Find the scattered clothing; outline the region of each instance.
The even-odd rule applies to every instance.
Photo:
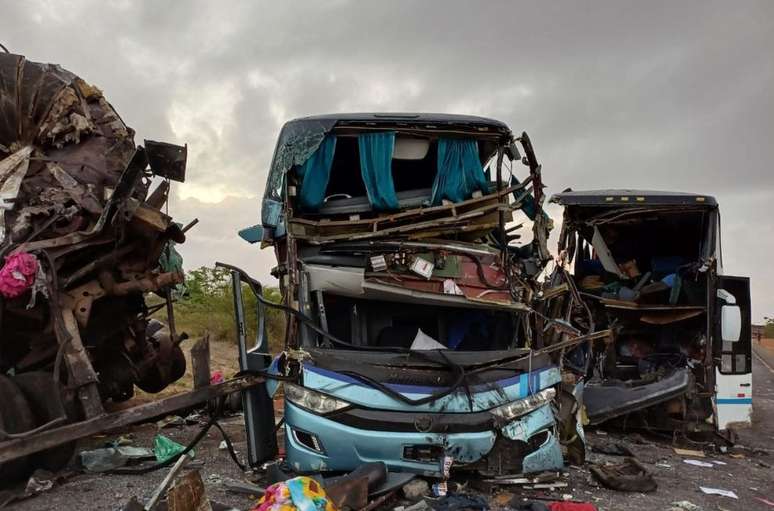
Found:
[[[558,501],[549,503],[548,507],[549,511],[597,511],[597,508],[593,504],[589,503],[571,502],[566,502]]]
[[[268,487],[264,495],[251,511],[336,511],[334,504],[327,496],[322,486],[315,480],[309,477],[300,476],[285,481],[276,483]]]

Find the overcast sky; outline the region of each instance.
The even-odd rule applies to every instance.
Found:
[[[548,194],[571,188],[633,187],[698,192],[715,195],[722,208],[725,273],[752,277],[754,321],[774,313],[774,216],[771,209],[774,196],[774,2],[651,1],[647,2],[400,2],[336,1],[309,3],[289,1],[201,2],[0,0],[0,43],[32,60],[59,63],[102,89],[138,137],[189,144],[188,182],[176,187],[171,213],[179,220],[201,219],[182,251],[189,269],[222,260],[241,265],[269,284],[273,255],[237,239],[236,230],[258,222],[259,202],[276,137],[283,122],[297,116],[342,111],[428,111],[484,115],[504,120],[515,130],[528,130],[541,160]]]

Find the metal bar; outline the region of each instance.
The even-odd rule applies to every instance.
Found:
[[[69,342],[63,348],[65,352],[65,360],[72,380],[72,384],[78,388],[77,394],[86,418],[93,418],[104,414],[104,410],[97,386],[98,378],[82,342],[76,318],[71,309],[66,308],[61,311],[64,326],[70,337]]]
[[[0,442],[0,464],[8,461],[95,434],[112,430],[168,414],[174,411],[190,407],[231,393],[248,389],[265,382],[263,376],[247,375],[217,385],[213,385],[113,413],[103,415],[43,432],[23,438]]]

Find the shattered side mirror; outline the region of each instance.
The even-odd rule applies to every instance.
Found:
[[[185,175],[187,159],[187,145],[183,146],[168,143],[149,140],[144,140],[145,149],[150,167],[154,174],[176,181],[181,182],[185,182]]]

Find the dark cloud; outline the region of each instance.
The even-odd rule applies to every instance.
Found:
[[[774,270],[769,270],[766,256],[774,250],[771,204],[774,176],[771,171],[774,101],[774,67],[770,53],[774,43],[774,2],[747,1],[732,8],[724,1],[594,2],[354,2],[194,2],[182,4],[151,2],[86,0],[61,3],[43,1],[5,2],[0,23],[1,42],[32,59],[61,63],[101,87],[140,137],[190,142],[189,183],[178,188],[177,214],[202,218],[183,252],[194,265],[209,263],[218,258],[237,260],[266,278],[272,256],[235,238],[235,229],[257,222],[260,195],[279,126],[290,117],[333,111],[405,110],[471,113],[499,118],[530,133],[542,162],[550,193],[566,188],[639,187],[693,191],[717,195],[723,212],[726,273],[752,275],[755,318],[774,313]]]

